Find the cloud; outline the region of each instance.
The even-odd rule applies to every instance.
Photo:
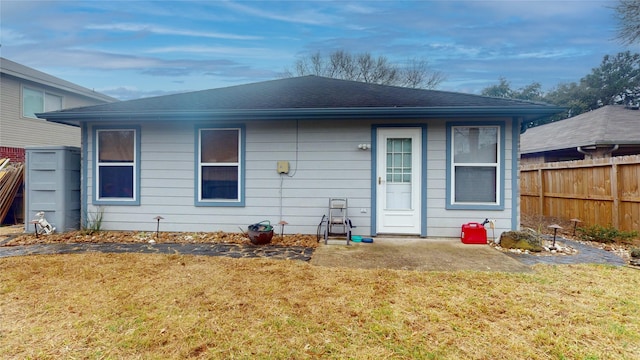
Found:
[[[197,45],[184,45],[182,46],[175,46],[157,47],[148,49],[142,52],[148,54],[167,54],[171,53],[192,54],[200,54],[226,56],[224,57],[235,56],[253,58],[280,58],[292,55],[289,53],[269,48],[249,47],[215,46]]]
[[[118,87],[112,88],[107,88],[95,89],[104,94],[115,98],[121,100],[126,100],[159,96],[168,95],[177,93],[186,92],[187,91],[174,91],[152,90],[143,90],[133,86],[122,86]]]
[[[36,43],[36,41],[27,37],[25,34],[15,31],[11,29],[5,29],[0,30],[0,43],[4,46],[10,45],[13,46],[21,45],[32,44]]]
[[[151,24],[118,23],[117,23],[115,24],[88,25],[84,28],[90,30],[117,31],[125,32],[148,33],[163,35],[172,35],[192,37],[213,38],[232,40],[259,40],[263,37],[213,32],[209,31],[200,31],[186,30],[164,27]]]
[[[426,59],[431,68],[448,75],[442,89],[476,92],[505,75],[515,88],[536,80],[547,86],[566,80],[576,81],[598,65],[604,55],[624,50],[612,42],[615,28],[611,10],[606,6],[613,1],[583,0],[459,0],[453,1],[272,1],[265,2],[193,1],[3,1],[1,41],[3,56],[53,74],[70,74],[88,87],[109,84],[112,90],[134,82],[135,88],[117,90],[124,96],[159,94],[148,89],[198,89],[264,80],[278,76],[278,72],[295,62],[295,57],[317,52],[325,54],[341,48],[354,53],[365,52],[385,56],[395,63],[414,58]]]
[[[347,13],[369,15],[377,12],[377,8],[363,4],[368,4],[369,3],[364,3],[343,2],[339,3],[342,10]]]
[[[332,15],[328,15],[317,10],[324,3],[314,3],[314,6],[312,7],[302,1],[300,7],[290,7],[279,12],[271,10],[266,10],[255,7],[248,6],[243,3],[227,1],[222,1],[221,3],[227,8],[244,14],[265,19],[283,22],[313,25],[324,25],[336,22],[338,18]],[[295,4],[295,2],[271,2],[270,9],[289,4]]]

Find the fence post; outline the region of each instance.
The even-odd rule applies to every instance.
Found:
[[[618,230],[620,224],[619,213],[619,209],[620,199],[618,191],[618,169],[616,161],[611,157],[611,175],[610,173],[611,181],[611,195],[613,200],[612,209],[612,226]]]
[[[543,216],[545,215],[544,212],[544,185],[542,172],[543,172],[542,168],[538,168],[538,184],[539,188],[538,201],[539,214]]]

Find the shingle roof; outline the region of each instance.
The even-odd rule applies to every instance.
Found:
[[[573,148],[581,146],[624,144],[640,144],[640,110],[633,110],[621,105],[608,105],[595,110],[566,119],[528,129],[521,137],[521,153],[526,154],[554,150]]]
[[[523,101],[485,97],[468,94],[388,86],[313,76],[303,76],[207,90],[126,101],[87,108],[83,111],[137,111],[145,109],[164,110],[202,110],[225,109],[229,110],[254,109],[335,108],[356,107],[423,107],[446,106],[513,106],[522,105]]]
[[[442,109],[454,111],[478,109],[499,109],[506,116],[516,116],[519,111],[527,116],[535,118],[559,112],[561,109],[545,104],[508,99],[487,97],[468,94],[380,85],[314,76],[302,76],[200,91],[147,98],[66,110],[41,115],[49,120],[69,122],[70,117],[83,118],[82,122],[90,119],[86,116],[113,116],[117,115],[142,116],[152,114],[165,117],[167,113],[183,113],[196,114],[213,113],[238,114],[250,112],[284,112],[300,114],[304,111],[317,113],[321,110],[358,109],[362,112],[396,109]]]

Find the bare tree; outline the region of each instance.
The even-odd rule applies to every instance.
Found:
[[[402,86],[414,88],[434,89],[447,78],[442,72],[436,71],[430,71],[426,59],[410,59],[407,65],[403,70],[403,75],[404,83]]]
[[[614,7],[617,19],[619,23],[618,28],[618,34],[617,38],[625,44],[629,45],[640,41],[640,0],[619,0],[617,5]]]
[[[371,53],[366,52],[357,54],[352,54],[343,50],[338,50],[325,57],[318,52],[297,60],[294,65],[294,72],[285,68],[284,77],[290,77],[295,76],[314,75],[347,80],[351,80],[378,84],[430,89],[436,88],[446,78],[442,73],[430,70],[425,59],[420,60],[414,59],[408,60],[405,67],[391,63],[387,57],[383,56],[374,57]]]

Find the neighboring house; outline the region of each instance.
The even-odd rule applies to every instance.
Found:
[[[92,105],[102,104],[117,101],[113,98],[44,73],[1,57],[0,60],[0,158],[8,157],[15,161],[24,161],[24,148],[28,146],[61,145],[80,146],[80,131],[78,127],[46,122],[36,117],[35,113]]]
[[[640,154],[640,110],[636,107],[627,107],[623,105],[607,105],[592,111],[562,120],[527,129],[525,133],[521,135],[521,160],[523,164],[587,159]]]
[[[519,227],[518,147],[521,123],[557,113],[563,109],[543,104],[457,93],[386,86],[312,76],[304,76],[195,92],[156,97],[46,113],[40,116],[52,122],[81,126],[82,131],[83,169],[82,201],[84,214],[102,214],[102,228],[110,230],[155,230],[157,216],[163,217],[160,229],[166,231],[235,231],[262,220],[287,221],[286,232],[314,234],[328,208],[330,198],[348,198],[348,216],[356,227],[353,233],[362,235],[405,234],[427,237],[459,237],[462,224],[496,218],[496,234]]]

